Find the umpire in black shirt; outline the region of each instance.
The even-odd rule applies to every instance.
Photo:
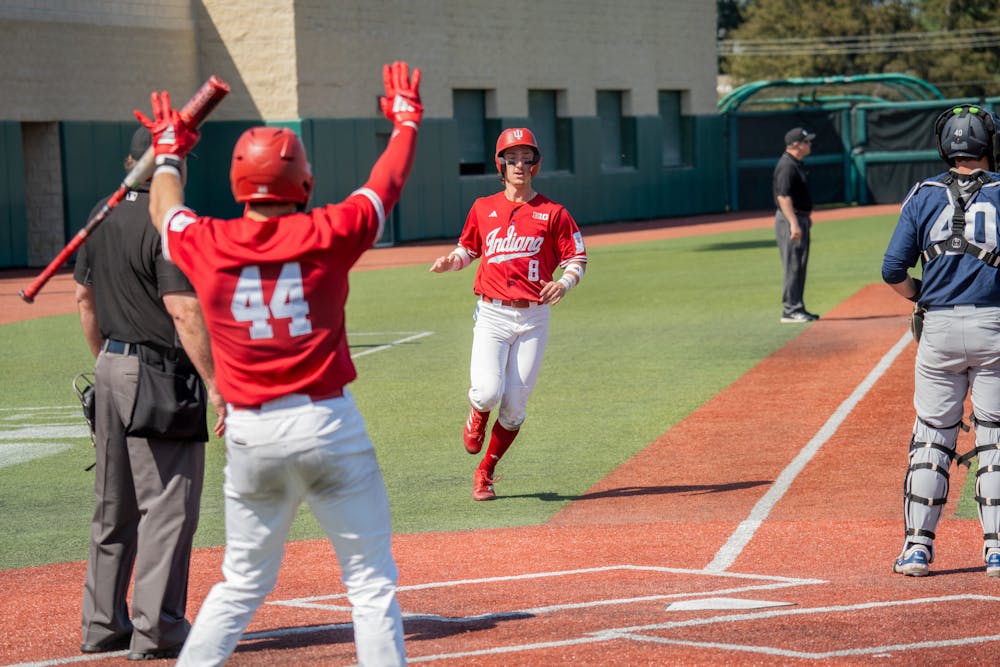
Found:
[[[802,160],[811,153],[812,141],[816,135],[796,126],[785,134],[785,151],[779,159],[773,174],[773,194],[777,209],[775,220],[775,233],[783,267],[782,310],[781,323],[811,322],[820,317],[806,310],[803,299],[810,245],[811,216],[813,205]]]
[[[218,416],[215,432],[222,435],[226,407],[215,389],[214,374],[207,333],[193,288],[178,268],[162,257],[160,239],[149,221],[148,184],[127,194],[82,246],[74,269],[78,310],[86,340],[95,358],[96,507],[92,521],[82,611],[82,653],[97,653],[129,648],[128,660],[176,657],[191,627],[185,617],[190,554],[197,525],[204,472],[206,429],[206,393]],[[137,426],[141,405],[171,404],[169,400],[144,398],[154,383],[148,381],[150,371],[140,370],[140,364],[189,379],[190,399],[184,399],[188,426],[179,438],[176,425]],[[125,167],[129,171],[150,145],[150,133],[142,127],[133,136]],[[133,567],[135,578],[130,614],[126,598]],[[98,202],[91,216],[106,202]]]

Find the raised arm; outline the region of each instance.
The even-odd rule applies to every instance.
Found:
[[[184,203],[184,197],[181,173],[184,158],[197,143],[200,135],[196,128],[188,125],[184,120],[179,111],[171,108],[170,97],[167,91],[151,93],[151,104],[154,117],[150,119],[137,109],[133,113],[143,126],[150,130],[155,157],[155,168],[150,190],[150,214],[152,223],[158,232],[162,232],[162,226],[166,213]]]
[[[419,89],[421,70],[416,67],[411,73],[406,62],[394,62],[383,67],[385,94],[380,100],[380,107],[386,118],[393,122],[393,130],[386,148],[373,167],[368,180],[359,190],[370,190],[378,196],[387,212],[397,203],[412,167],[416,148],[417,132],[423,112]]]

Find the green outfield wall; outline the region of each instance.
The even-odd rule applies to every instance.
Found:
[[[661,119],[657,116],[630,119],[635,134],[633,166],[603,167],[597,118],[565,118],[569,145],[559,149],[571,158],[563,170],[544,161],[535,185],[539,191],[566,205],[581,225],[725,211],[726,202],[717,184],[726,170],[721,116],[685,117],[690,145],[686,164],[664,167],[661,158]],[[495,170],[479,175],[460,175],[457,123],[452,120],[428,119],[422,124],[414,168],[382,242],[392,243],[457,237],[473,199],[498,191],[500,184]],[[84,225],[95,202],[116,189],[124,174],[122,164],[135,123],[93,122],[60,123],[65,230],[66,240]],[[387,140],[392,126],[382,119],[308,119],[284,124],[300,133],[309,153],[316,181],[312,204],[340,201],[363,183]],[[238,217],[242,208],[233,202],[228,178],[231,150],[240,133],[256,123],[249,121],[207,122],[202,129],[202,139],[189,163],[187,199],[200,213],[222,217]],[[8,255],[0,259],[7,266],[24,265],[24,211],[13,206],[0,214],[9,240]],[[16,176],[23,170],[6,170],[13,177],[1,182],[0,200],[16,201],[23,185]],[[531,125],[528,118],[494,119],[497,126]],[[8,132],[13,142],[19,133]]]
[[[27,262],[27,228],[25,206],[23,151],[21,139],[21,124],[16,122],[0,122],[0,267],[25,266]]]

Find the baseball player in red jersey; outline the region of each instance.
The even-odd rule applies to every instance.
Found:
[[[536,383],[549,334],[550,308],[582,279],[587,261],[585,245],[579,228],[567,209],[533,190],[532,180],[540,168],[541,154],[534,136],[527,128],[508,128],[499,134],[494,158],[504,186],[503,191],[474,201],[456,248],[447,255],[437,258],[429,270],[438,273],[462,269],[481,257],[473,286],[477,299],[470,370],[470,412],[462,435],[467,452],[474,455],[481,452],[491,411],[500,406],[486,452],[474,475],[472,496],[476,500],[494,500],[495,467],[513,442],[526,416],[526,405]],[[559,280],[551,280],[557,267],[563,268]]]
[[[393,123],[392,135],[366,183],[340,203],[305,210],[314,181],[303,145],[290,129],[252,127],[240,137],[234,150],[230,178],[235,200],[247,204],[243,218],[228,221],[201,216],[184,206],[179,162],[199,138],[170,106],[168,93],[152,94],[154,121],[136,113],[152,132],[157,161],[150,196],[150,214],[163,239],[164,256],[177,264],[190,279],[202,305],[216,361],[218,389],[228,403],[225,481],[226,548],[223,569],[225,580],[215,585],[204,602],[179,657],[178,665],[219,665],[226,661],[260,604],[276,583],[286,537],[300,503],[306,501],[333,544],[352,608],[357,657],[360,665],[405,665],[402,618],[396,597],[397,569],[390,551],[390,513],[384,482],[363,420],[346,386],[357,376],[348,349],[344,318],[349,269],[379,237],[389,211],[396,204],[412,166],[422,109],[419,93],[420,69],[410,73],[406,62],[384,67],[385,96],[381,101],[382,111]]]

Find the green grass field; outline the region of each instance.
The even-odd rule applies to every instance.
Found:
[[[475,503],[470,498],[472,472],[479,459],[466,455],[460,441],[465,416],[473,306],[472,271],[431,275],[424,266],[354,273],[348,311],[348,331],[360,378],[350,386],[365,417],[386,478],[397,532],[448,531],[541,523],[802,330],[802,325],[780,325],[780,264],[770,229],[590,249],[586,279],[554,311],[549,348],[521,435],[501,465],[498,489],[505,502]],[[93,473],[84,470],[94,459],[70,382],[77,373],[93,369],[75,314],[0,326],[0,346],[5,350],[0,398],[1,450],[66,448],[54,454],[0,468],[1,569],[85,559],[89,521],[93,503]],[[895,220],[894,215],[818,224],[814,234],[806,296],[810,311],[824,313],[866,285],[880,281],[881,257]],[[196,547],[223,543],[221,482],[225,451],[220,440],[208,444],[208,466]],[[293,530],[293,540],[322,536],[310,514],[302,511]],[[421,333],[427,334],[385,349],[375,348]],[[692,443],[691,456],[712,456]],[[902,443],[877,443],[875,447],[906,447]]]

